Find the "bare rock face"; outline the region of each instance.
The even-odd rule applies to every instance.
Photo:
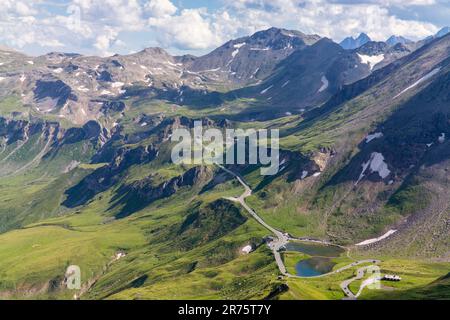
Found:
[[[104,58],[62,53],[51,53],[36,58],[32,58],[13,51],[0,51],[0,97],[15,95],[26,108],[26,112],[53,118],[57,121],[65,121],[80,126],[91,120],[99,121],[103,116],[112,116],[125,110],[130,100],[160,100],[182,105],[201,107],[219,106],[230,97],[255,99],[268,106],[277,105],[277,109],[270,108],[267,113],[248,115],[249,119],[253,118],[264,119],[302,113],[323,103],[344,86],[364,78],[372,72],[411,52],[409,46],[400,43],[394,46],[389,46],[383,43],[368,42],[356,50],[345,50],[331,40],[290,30],[271,28],[246,37],[232,40],[203,57],[184,56],[176,58],[160,48],[148,48],[137,53],[128,55],[116,55]],[[375,66],[364,60],[376,55],[384,55],[384,59]],[[233,91],[224,94],[224,89]]]
[[[39,107],[38,111],[50,112],[56,108],[63,107],[69,99],[76,101],[77,97],[72,93],[72,89],[61,80],[38,80],[35,87],[33,91],[36,103]]]
[[[228,81],[232,83],[243,84],[256,82],[265,78],[271,73],[278,63],[285,59],[292,53],[297,50],[301,50],[313,44],[321,38],[315,35],[306,35],[300,32],[274,28],[264,31],[260,31],[249,37],[246,37],[231,41],[207,55],[193,60],[188,64],[188,68],[193,71],[203,75],[214,81]]]

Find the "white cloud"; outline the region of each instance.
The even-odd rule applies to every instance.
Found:
[[[18,0],[17,1],[13,0],[0,0],[0,5],[2,9],[0,13],[0,17],[3,18],[3,15],[7,14],[11,14],[21,16],[28,16],[36,13],[36,12],[32,7],[33,4],[27,3],[26,1]]]
[[[102,33],[97,36],[95,42],[94,46],[104,55],[106,56],[111,55],[111,53],[107,51],[110,49],[111,45],[116,39],[118,35],[118,33],[115,29],[106,27]]]
[[[430,22],[402,19],[393,14],[391,8],[408,7],[430,8],[437,0],[237,0],[226,2],[218,9],[195,8],[185,9],[177,8],[173,0],[71,0],[66,3],[67,7],[40,0],[0,0],[0,43],[19,48],[32,46],[44,48],[48,51],[57,48],[107,55],[116,49],[126,51],[138,49],[127,46],[131,41],[140,46],[146,45],[140,37],[144,33],[148,42],[170,49],[204,51],[215,47],[232,38],[250,34],[256,31],[273,26],[300,30],[306,33],[313,33],[332,38],[337,41],[349,35],[355,35],[363,31],[367,33],[375,40],[384,40],[392,34],[400,35],[414,39],[426,37],[438,31],[437,27]],[[182,5],[185,0],[176,0]]]
[[[435,0],[381,0],[329,0],[330,3],[345,4],[374,4],[382,6],[399,6],[403,7],[414,6],[427,6],[436,4],[438,2]]]
[[[144,5],[144,9],[147,14],[151,17],[157,17],[155,18],[169,16],[175,14],[177,11],[177,7],[169,0],[150,0]]]
[[[15,4],[15,11],[20,15],[31,15],[35,13],[28,5],[20,1],[17,1]]]
[[[38,20],[35,16],[37,12],[33,2],[16,1],[6,0],[0,0],[0,5],[2,9],[0,12],[0,42],[4,43],[10,46],[18,48],[22,48],[27,45],[32,44],[38,44],[42,47],[49,47],[54,48],[63,46],[63,43],[54,37],[52,28],[47,26],[38,25]]]
[[[140,1],[134,0],[73,0],[65,6],[57,6],[59,14],[51,14],[47,11],[49,5],[39,0],[23,2],[25,1],[0,0],[1,9],[0,16],[0,42],[19,49],[26,46],[45,47],[51,50],[70,46],[81,51],[84,47],[103,55],[110,54],[111,45],[115,44],[119,33],[125,31],[136,31],[143,30],[146,22],[143,15],[142,5]]]
[[[104,26],[115,27],[125,30],[138,30],[143,27],[142,10],[141,4],[136,0],[73,0],[72,4],[79,7],[81,10],[81,16],[82,22]]]
[[[159,41],[165,46],[172,46],[183,49],[203,49],[208,48],[217,43],[217,38],[213,31],[209,20],[205,17],[206,11],[202,9],[185,9],[178,15],[168,16],[160,18],[149,18],[149,25],[155,29]]]
[[[314,33],[340,40],[347,35],[355,34],[364,31],[376,40],[384,40],[392,34],[401,35],[415,39],[422,38],[436,32],[438,28],[430,23],[411,20],[403,20],[391,15],[387,5],[398,4],[405,1],[388,0],[376,1],[343,1],[311,0],[307,1],[295,0],[238,0],[229,6],[239,18],[242,25],[250,28],[256,24],[271,26],[288,26],[309,33]],[[424,5],[430,3],[432,0],[412,0],[416,5],[420,4]]]
[[[418,5],[416,6],[431,5],[436,4],[436,0],[407,0],[409,1],[401,0],[375,0],[377,1],[372,0],[367,2],[372,3],[379,4],[385,6],[391,6],[395,5],[400,6],[405,6]],[[363,2],[365,1],[360,1]]]

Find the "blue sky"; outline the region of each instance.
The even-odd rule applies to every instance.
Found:
[[[313,33],[328,37],[338,42],[348,35],[355,36],[361,32],[366,32],[375,40],[384,40],[391,35],[400,35],[416,40],[433,34],[450,23],[450,0],[444,0],[235,0],[231,1],[219,0],[0,0],[0,44],[34,55],[42,54],[51,51],[77,52],[87,54],[110,55],[116,53],[126,54],[152,46],[162,47],[174,54],[188,53],[197,55],[205,53],[231,39],[249,34],[272,26],[298,30],[307,33]]]

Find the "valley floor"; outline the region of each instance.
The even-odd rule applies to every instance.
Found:
[[[380,259],[381,272],[401,276],[403,280],[398,283],[382,282],[382,290],[363,290],[359,299],[427,298],[419,292],[448,273],[450,264],[416,260],[400,260],[390,257],[363,257],[359,251],[335,259],[334,271],[324,277],[308,278],[295,278],[295,264],[307,256],[289,257],[288,253],[283,253],[279,256],[287,272],[280,272],[270,248],[256,240],[271,234],[267,229],[250,216],[246,223],[225,236],[205,245],[186,251],[174,248],[174,243],[170,239],[174,234],[166,231],[171,229],[170,224],[178,224],[186,207],[182,198],[165,200],[131,217],[121,220],[111,220],[99,214],[108,208],[108,196],[104,195],[78,212],[46,220],[0,235],[0,298],[85,299],[259,299],[274,295],[280,299],[342,299],[346,297],[340,285],[357,274],[357,269],[365,265],[355,265],[355,261],[367,259]],[[82,271],[82,289],[76,292],[63,289],[64,272],[69,265],[79,265]],[[209,200],[233,197],[242,192],[240,186],[232,184],[221,192],[215,191],[203,196]],[[256,250],[247,255],[240,251],[248,243],[250,238],[256,246]],[[349,289],[356,295],[362,279],[349,283]],[[442,291],[442,298],[448,297],[448,291]],[[282,284],[287,284],[289,289],[284,291]],[[162,217],[167,221],[161,226]]]

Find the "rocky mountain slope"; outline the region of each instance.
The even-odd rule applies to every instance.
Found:
[[[301,50],[316,43],[320,38],[318,35],[306,35],[300,32],[296,31],[274,28],[258,32],[251,36],[230,41],[221,47],[202,57],[193,60],[188,64],[188,68],[192,71],[206,73],[214,80],[225,81],[230,81],[231,83],[244,84],[256,83],[260,80],[264,79],[272,73],[274,68],[282,61],[295,51]]]
[[[228,198],[240,195],[243,187],[230,174],[214,165],[176,165],[171,162],[172,134],[177,127],[191,130],[199,119],[205,128],[280,129],[280,170],[276,176],[260,176],[259,166],[249,164],[226,166],[246,180],[254,192],[246,201],[268,224],[296,237],[316,238],[347,246],[355,256],[384,257],[392,265],[421,261],[437,273],[449,262],[450,178],[448,171],[450,157],[450,34],[430,41],[419,48],[369,41],[355,49],[347,50],[328,39],[274,28],[228,43],[204,57],[173,57],[161,49],[148,49],[132,55],[103,58],[58,53],[32,58],[7,49],[0,52],[0,297],[15,298],[146,299],[182,298],[239,299],[278,297],[286,290],[299,297],[343,298],[338,283],[281,280],[271,252],[265,244],[269,232]],[[83,287],[75,293],[64,288],[65,269],[73,263],[83,268]],[[445,286],[445,276],[433,284],[417,286],[410,280],[399,295]],[[381,237],[382,241],[366,241]]]
[[[317,42],[321,37],[307,35],[294,31],[273,28],[268,30],[259,32],[252,36],[231,41],[207,55],[202,57],[173,57],[160,48],[149,48],[138,53],[126,56],[117,55],[109,58],[87,57],[74,54],[53,53],[34,58],[9,51],[0,51],[0,66],[1,96],[16,95],[22,104],[31,106],[31,110],[20,111],[25,118],[35,111],[42,116],[46,115],[55,119],[65,119],[77,125],[83,124],[90,120],[98,120],[106,113],[109,106],[116,101],[126,99],[132,96],[147,96],[173,101],[179,105],[218,90],[222,91],[226,88],[235,88],[260,81],[269,76],[277,65],[295,51],[301,50]]]
[[[348,37],[346,38],[341,42],[340,43],[341,47],[347,50],[351,50],[356,49],[367,43],[371,41],[370,37],[366,34],[365,33],[361,33],[357,38],[352,37]]]
[[[107,58],[87,57],[74,54],[53,53],[34,58],[9,51],[0,52],[0,64],[1,97],[13,97],[26,108],[12,110],[15,116],[24,119],[35,115],[56,121],[65,121],[79,126],[91,120],[99,120],[112,113],[120,113],[136,100],[165,100],[179,106],[202,107],[219,104],[238,98],[253,99],[260,105],[281,104],[285,112],[294,113],[320,105],[344,85],[354,82],[368,75],[375,66],[375,59],[383,52],[385,58],[381,66],[389,63],[410,51],[400,46],[370,52],[366,47],[360,48],[361,53],[345,51],[331,41],[315,35],[308,35],[295,31],[272,28],[247,37],[231,41],[203,57],[173,57],[160,48],[150,48],[128,56],[115,56]],[[111,130],[116,119],[104,125]]]

